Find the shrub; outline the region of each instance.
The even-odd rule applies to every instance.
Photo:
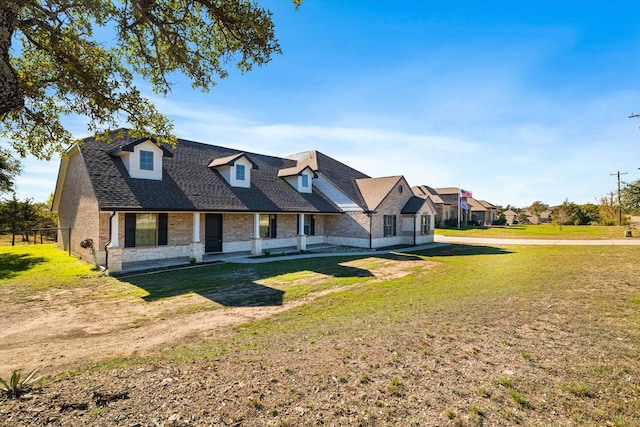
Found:
[[[32,386],[40,379],[35,377],[40,368],[36,368],[30,372],[23,378],[20,372],[14,371],[10,378],[6,381],[2,378],[0,378],[0,391],[11,398],[17,398],[21,395],[31,390]]]

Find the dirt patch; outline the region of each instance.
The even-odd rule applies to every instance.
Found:
[[[0,319],[0,342],[12,344],[0,347],[0,376],[17,369],[28,371],[37,365],[44,371],[53,373],[72,368],[79,363],[102,360],[108,357],[147,353],[151,350],[191,336],[214,337],[227,334],[231,326],[258,319],[263,319],[307,303],[326,294],[343,290],[340,286],[310,293],[302,298],[275,305],[261,305],[265,292],[271,292],[275,289],[295,285],[295,281],[282,284],[270,279],[267,286],[243,288],[241,292],[227,291],[224,297],[215,293],[189,294],[148,302],[132,296],[96,299],[96,289],[92,287],[80,287],[69,290],[56,290],[39,294],[27,302],[15,304],[7,294],[0,305],[3,315]],[[357,268],[364,266],[375,280],[384,280],[409,274],[418,266],[424,267],[434,264],[420,259],[408,261],[396,259],[368,258],[342,264],[346,266]],[[228,276],[231,281],[243,276],[260,283],[259,276],[248,267],[231,272]],[[233,306],[223,306],[215,301],[233,301]]]

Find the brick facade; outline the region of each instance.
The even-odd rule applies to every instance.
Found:
[[[89,250],[81,247],[80,242],[85,239],[92,239],[97,250],[100,245],[100,223],[98,213],[98,203],[93,191],[91,183],[80,152],[76,149],[69,154],[68,161],[68,169],[64,181],[63,190],[60,196],[60,205],[66,207],[58,211],[58,223],[60,228],[71,227],[70,240],[68,234],[63,230],[58,232],[58,246],[65,251],[70,248],[71,252],[93,263],[93,256]]]

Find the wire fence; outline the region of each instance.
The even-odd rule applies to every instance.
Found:
[[[63,227],[61,228],[35,228],[13,233],[9,230],[0,230],[0,245],[25,244],[44,244],[57,243],[60,236],[65,242],[70,242],[71,232],[71,227]],[[65,245],[71,255],[70,245],[66,244]]]

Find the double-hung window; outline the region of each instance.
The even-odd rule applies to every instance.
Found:
[[[310,236],[314,236],[315,234],[315,219],[316,219],[315,215],[304,215],[304,222],[303,231],[305,235]],[[298,215],[298,223],[297,228],[299,231],[300,222],[300,218]]]
[[[430,220],[430,215],[422,215],[421,218],[421,234],[423,235],[427,235],[429,234]]]
[[[261,214],[259,220],[259,230],[261,238],[276,238],[277,234],[277,216],[274,214]]]
[[[384,215],[383,219],[384,221],[384,237],[396,236],[396,216],[394,215]]]
[[[150,171],[154,171],[153,153],[154,152],[142,150],[140,152],[140,170]]]
[[[239,181],[244,181],[245,179],[245,166],[240,164],[236,164],[235,168],[236,172],[236,180]]]
[[[153,246],[158,245],[160,246],[168,244],[168,213],[125,213],[125,247]]]

